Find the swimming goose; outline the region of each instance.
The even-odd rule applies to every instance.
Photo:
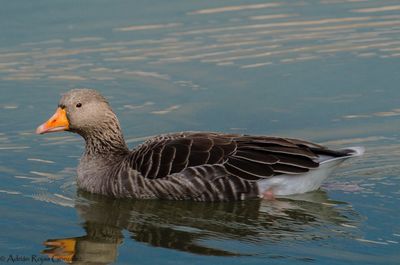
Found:
[[[185,132],[166,134],[151,138],[131,151],[126,145],[118,119],[105,98],[97,90],[87,89],[73,89],[62,96],[55,114],[46,122],[39,126],[36,131],[39,134],[62,131],[69,131],[80,134],[86,142],[84,153],[81,158],[77,170],[77,183],[78,187],[89,192],[121,198],[159,199],[209,201],[218,201],[241,200],[260,197],[265,198],[309,192],[318,189],[325,178],[340,164],[345,160],[363,154],[363,148],[357,147],[334,150],[309,142],[297,139],[263,136],[255,136],[209,132]]]

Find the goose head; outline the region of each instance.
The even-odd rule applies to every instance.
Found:
[[[100,144],[103,148],[109,145],[116,146],[120,146],[123,150],[125,146],[119,122],[106,99],[98,92],[92,89],[73,89],[63,95],[60,100],[56,111],[52,117],[37,128],[35,133],[42,134],[53,132],[66,131],[77,133],[83,137],[86,141],[87,147],[93,148]]]

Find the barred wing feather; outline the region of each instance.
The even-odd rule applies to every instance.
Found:
[[[131,167],[139,171],[145,177],[151,179],[164,178],[171,174],[189,172],[185,169],[206,165],[210,167],[216,166],[224,168],[224,175],[237,177],[247,181],[256,181],[281,174],[295,175],[304,173],[319,166],[317,159],[319,154],[343,155],[329,150],[321,146],[300,140],[294,139],[260,136],[251,136],[228,134],[206,133],[181,133],[160,136],[149,140],[133,151],[130,161]]]

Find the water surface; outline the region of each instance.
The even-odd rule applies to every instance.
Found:
[[[0,13],[0,195],[1,226],[0,256],[55,255],[66,258],[71,254],[67,247],[54,246],[72,238],[76,245],[73,254],[78,264],[91,261],[95,264],[259,264],[398,264],[400,235],[398,207],[399,203],[400,141],[399,135],[400,31],[400,5],[395,1],[322,0],[318,1],[167,1],[82,1],[54,2],[11,1],[3,4]],[[96,88],[107,97],[119,117],[128,143],[132,148],[148,136],[166,132],[193,130],[276,135],[303,138],[337,148],[359,144],[368,148],[364,157],[347,162],[318,191],[268,202],[252,201],[218,204],[178,202],[117,200],[76,192],[75,168],[83,148],[83,141],[77,136],[66,133],[38,136],[33,133],[34,129],[54,112],[60,93],[75,87]]]

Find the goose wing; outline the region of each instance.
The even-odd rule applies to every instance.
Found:
[[[260,136],[251,136],[231,134],[205,133],[186,132],[184,133],[165,135],[149,139],[133,151],[130,160],[130,166],[138,171],[145,177],[151,179],[163,178],[175,173],[185,173],[190,169],[202,167],[220,173],[211,177],[216,178],[229,175],[251,182],[281,174],[295,175],[304,173],[319,166],[317,158],[319,153],[324,154],[332,152],[321,146],[308,142],[295,139]],[[331,153],[340,157],[341,154]]]

